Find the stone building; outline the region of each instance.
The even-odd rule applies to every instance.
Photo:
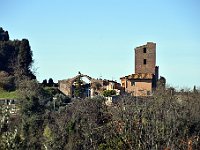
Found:
[[[88,79],[90,81],[89,86],[87,86],[86,90],[85,88],[85,93],[89,93],[84,95],[88,95],[85,97],[91,97],[95,96],[95,92],[97,92],[102,85],[103,84],[101,80],[98,80],[94,79],[87,75],[84,75],[80,73],[78,75],[72,78],[71,78],[64,80],[59,80],[58,83],[58,89],[64,94],[70,97],[74,97],[74,85],[77,83],[75,83],[77,79],[84,77]]]
[[[117,82],[112,80],[103,80],[103,90],[115,90],[116,91],[116,95],[120,95],[122,90],[123,90],[120,83]]]
[[[75,77],[64,80],[59,80],[58,83],[58,89],[64,94],[70,97],[75,97],[74,92],[74,85],[76,84],[76,80],[84,77],[88,79],[90,83],[89,83],[82,85],[82,86],[84,90],[83,97],[81,98],[89,97],[93,97],[99,95],[101,95],[104,90],[115,90],[117,94],[120,94],[121,89],[121,85],[115,81],[109,80],[95,79],[90,77],[90,76],[82,74],[79,72],[80,73],[76,76]]]
[[[158,75],[159,69],[159,68],[160,67],[156,66],[156,43],[151,42],[147,42],[147,44],[135,48],[135,74],[128,75],[120,78],[122,87],[124,88],[125,92],[129,93],[134,96],[148,96],[152,95],[153,90],[156,88],[159,74]]]

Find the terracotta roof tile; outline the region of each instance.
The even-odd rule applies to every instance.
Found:
[[[136,73],[138,74],[133,74],[123,77],[119,78],[122,79],[126,78],[129,79],[153,79],[153,74],[149,73]]]

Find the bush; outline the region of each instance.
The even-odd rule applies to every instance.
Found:
[[[15,89],[14,80],[14,76],[10,76],[7,72],[4,71],[0,71],[0,88],[1,88],[7,91],[11,91]]]
[[[116,95],[116,91],[114,90],[107,90],[103,91],[103,96],[108,97],[110,97]]]

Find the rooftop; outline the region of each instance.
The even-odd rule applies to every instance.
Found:
[[[146,47],[148,45],[153,44],[157,44],[153,42],[147,42],[146,44],[136,47],[135,48],[135,49],[140,48]]]
[[[119,78],[122,79],[126,79],[124,78],[129,79],[153,79],[153,74],[149,73],[136,73],[138,74],[133,74],[123,77]]]

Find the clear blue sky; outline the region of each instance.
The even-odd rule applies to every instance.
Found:
[[[28,0],[2,0],[0,7],[0,26],[9,31],[10,39],[20,39],[25,38],[29,39],[34,56],[35,61],[34,66],[37,70],[37,77],[39,81],[52,77],[56,81],[62,79],[66,79],[77,75],[78,71],[96,78],[102,77],[102,78],[118,80],[123,76],[134,73],[134,48],[149,41],[157,43],[157,64],[160,68],[160,75],[166,77],[167,83],[176,87],[188,87],[192,88],[195,85],[200,86],[200,8],[200,0],[103,0]]]

